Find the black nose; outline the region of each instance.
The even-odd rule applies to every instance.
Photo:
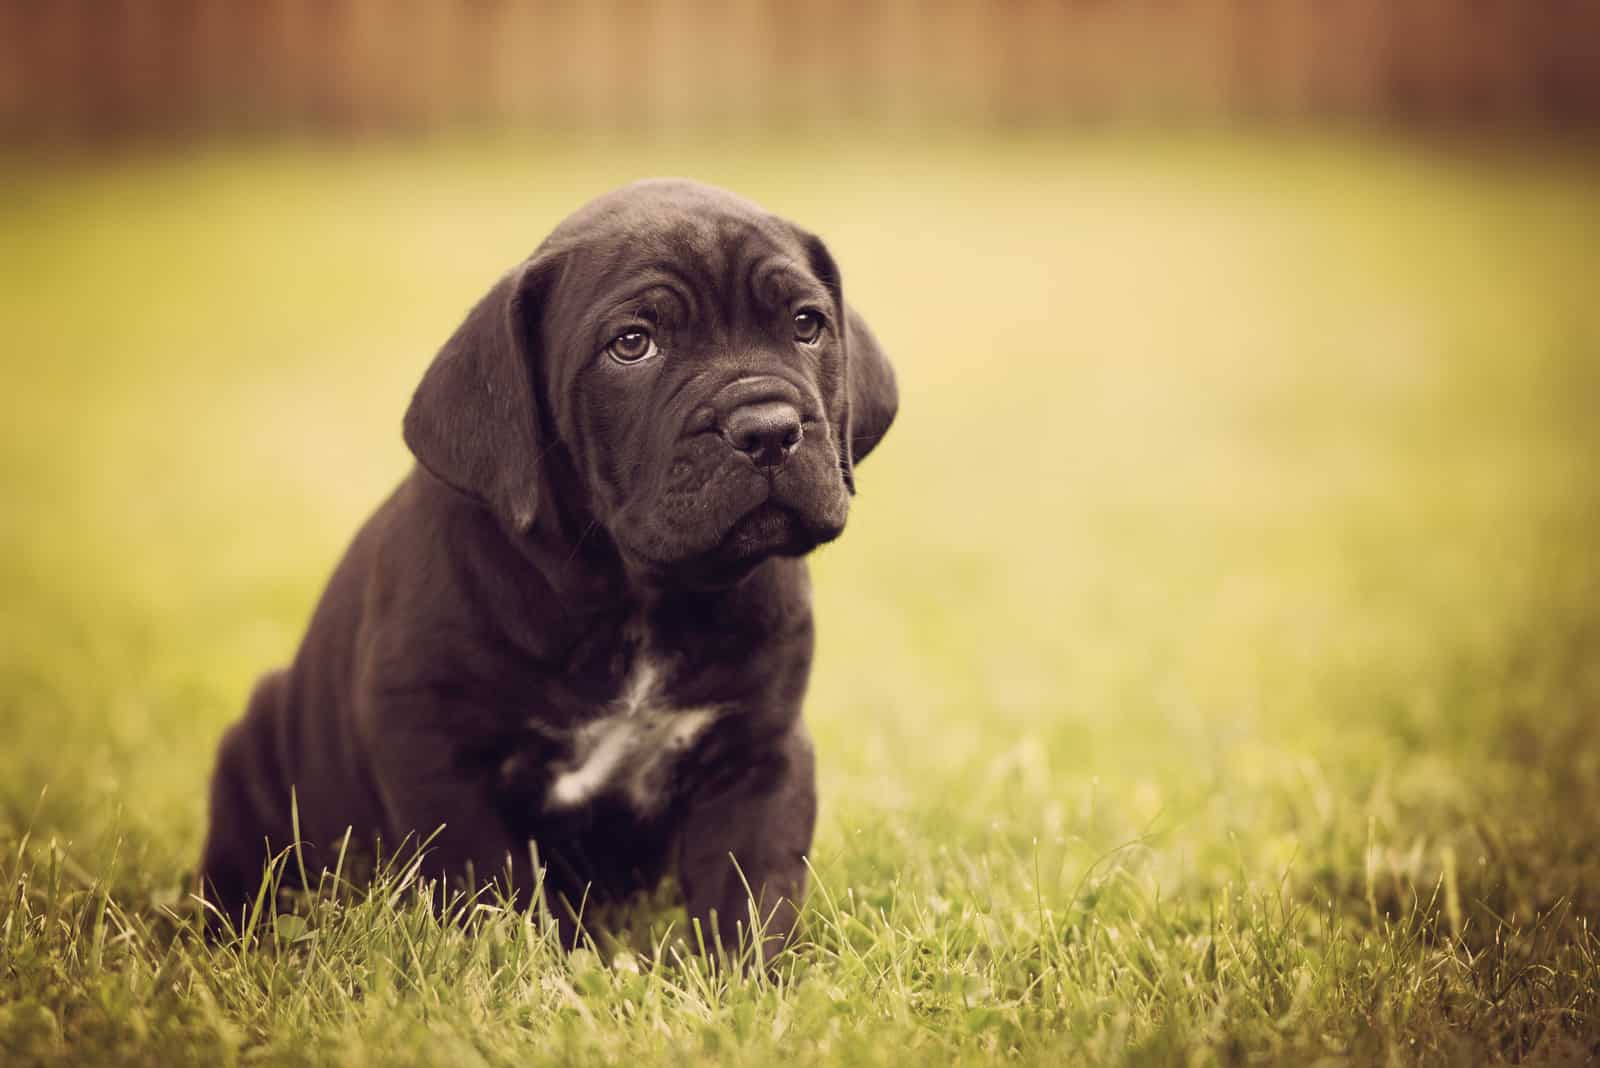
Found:
[[[796,408],[786,402],[773,401],[739,407],[728,416],[722,425],[722,434],[732,447],[746,454],[759,467],[773,471],[781,466],[800,443],[803,434],[800,416]]]

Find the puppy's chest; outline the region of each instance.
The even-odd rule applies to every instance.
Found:
[[[668,692],[669,661],[642,650],[633,657],[619,693],[592,718],[568,728],[553,728],[534,714],[527,727],[538,743],[511,755],[501,769],[502,777],[518,782],[524,803],[551,817],[579,812],[600,801],[620,802],[641,819],[658,815],[670,800],[686,759],[725,710],[717,705],[681,706]]]

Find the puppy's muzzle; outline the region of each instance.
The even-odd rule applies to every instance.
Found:
[[[800,393],[793,383],[774,375],[741,377],[719,391],[713,402],[717,428],[730,447],[748,458],[759,469],[770,475],[782,467],[799,446],[804,435]]]
[[[804,435],[800,412],[792,405],[783,401],[768,401],[738,407],[721,423],[721,434],[732,448],[745,455],[759,468],[770,473],[780,468],[794,452]]]

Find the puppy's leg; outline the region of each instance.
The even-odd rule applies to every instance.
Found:
[[[767,961],[789,941],[804,896],[807,872],[805,858],[811,843],[816,813],[813,748],[803,724],[798,724],[772,748],[728,776],[720,777],[692,800],[685,827],[679,874],[690,919],[699,921],[709,944],[714,932],[726,952],[737,950],[742,931],[749,933],[749,904],[752,893],[763,928],[761,959]]]
[[[205,898],[238,924],[243,909],[255,899],[270,851],[291,845],[290,794],[282,776],[275,740],[277,720],[280,715],[284,674],[281,670],[263,676],[255,687],[243,718],[227,731],[221,742],[210,788],[209,827],[200,867],[200,889]]]
[[[528,906],[534,881],[529,844],[511,834],[501,810],[494,775],[464,753],[460,733],[433,725],[469,722],[467,713],[458,717],[431,705],[420,712],[404,707],[385,709],[381,717],[385,730],[371,740],[373,767],[391,843],[409,850],[426,845],[420,871],[428,878],[437,880],[443,904],[453,889],[480,887],[495,881],[519,908]]]

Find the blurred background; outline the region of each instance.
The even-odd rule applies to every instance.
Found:
[[[1600,113],[1600,8],[1587,0],[871,0],[239,0],[5,0],[0,3],[0,131],[26,141],[300,130],[413,132],[473,126],[552,130],[659,130],[857,122],[1021,126],[1083,122],[1348,119],[1541,125],[1589,122]]]
[[[908,887],[1032,909],[1030,841],[1067,877],[1119,843],[1152,840],[1129,879],[1204,901],[1235,880],[1277,888],[1284,871],[1352,915],[1371,916],[1460,857],[1463,887],[1506,915],[1567,895],[1597,908],[1593,832],[1568,815],[1600,803],[1593,711],[1600,706],[1600,418],[1600,4],[1587,0],[916,0],[789,2],[429,0],[0,0],[0,658],[0,847],[30,829],[71,840],[92,872],[123,842],[116,880],[174,888],[199,845],[210,753],[257,673],[290,657],[323,581],[356,528],[407,469],[398,420],[423,367],[472,302],[578,204],[620,182],[676,173],[730,186],[823,235],[900,372],[903,415],[863,470],[849,534],[816,556],[820,652],[810,707],[824,774],[818,873],[840,885]]]

